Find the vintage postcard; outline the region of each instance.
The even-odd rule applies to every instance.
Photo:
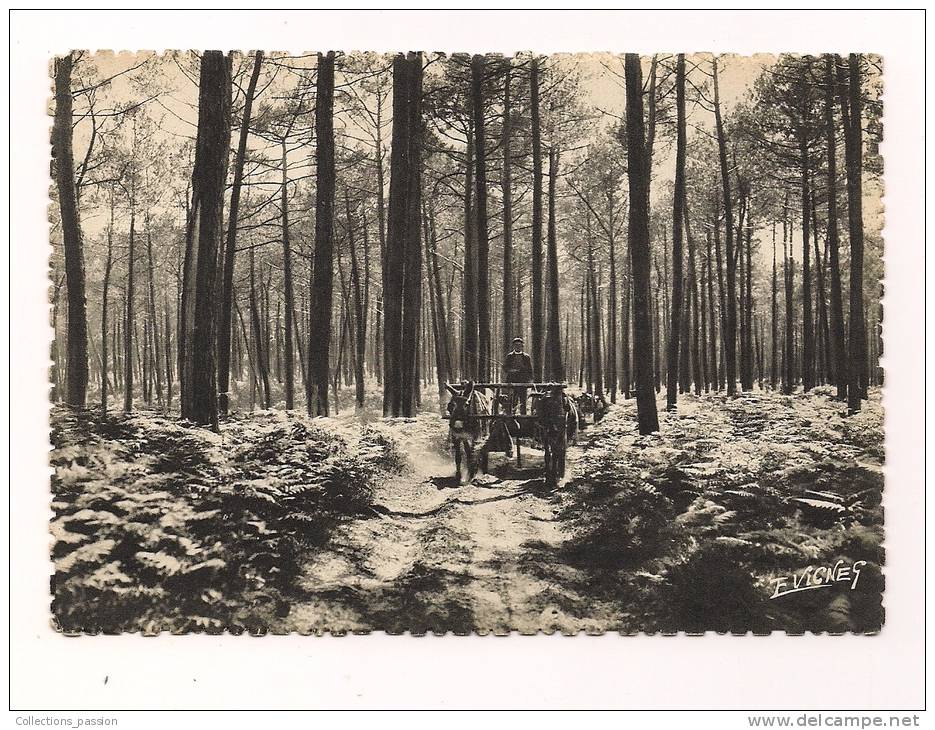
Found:
[[[884,57],[846,49],[813,55],[376,53],[212,50],[126,53],[71,51],[50,60],[51,393],[51,622],[60,633],[454,633],[877,633],[884,626],[883,211]]]

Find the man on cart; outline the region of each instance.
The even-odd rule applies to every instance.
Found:
[[[533,381],[533,367],[530,355],[523,351],[524,341],[522,337],[515,337],[512,342],[513,348],[505,357],[503,363],[507,383],[529,383]],[[510,408],[511,413],[515,412],[516,403],[520,404],[520,413],[527,414],[527,388],[514,388],[512,392]]]

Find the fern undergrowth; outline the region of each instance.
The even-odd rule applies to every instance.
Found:
[[[52,420],[53,555],[52,607],[55,624],[66,633],[190,631],[259,633],[287,612],[298,591],[296,584],[304,551],[325,545],[334,528],[345,520],[369,517],[374,481],[402,468],[405,460],[390,438],[372,429],[342,432],[298,416],[270,413],[233,417],[223,424],[220,435],[156,414],[110,415],[55,409]]]

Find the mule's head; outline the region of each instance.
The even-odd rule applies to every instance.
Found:
[[[547,424],[557,423],[564,423],[565,415],[565,398],[563,391],[560,387],[555,387],[539,393],[539,397],[535,400],[533,410],[534,414]]]
[[[590,414],[596,411],[595,397],[588,393],[582,393],[574,399],[579,412],[586,414]]]
[[[463,432],[468,426],[472,411],[471,404],[475,384],[471,381],[466,381],[459,390],[449,385],[446,386],[451,396],[447,406],[450,430],[455,433]]]

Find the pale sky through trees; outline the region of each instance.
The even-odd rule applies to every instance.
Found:
[[[113,81],[97,93],[97,110],[103,113],[142,102],[144,115],[154,120],[153,145],[176,149],[184,142],[193,145],[197,122],[197,61],[192,52],[142,53],[99,52],[83,58],[75,77],[91,86],[113,76]],[[578,74],[573,93],[582,115],[590,122],[572,148],[561,155],[560,176],[585,157],[588,144],[603,142],[624,116],[623,55],[607,54],[559,54],[547,57],[546,65],[559,74]],[[261,110],[274,106],[278,111],[298,97],[300,83],[309,106],[314,106],[315,53],[290,54],[266,53],[254,111],[254,125]],[[709,104],[698,99],[700,90],[711,100],[711,54],[687,55],[687,131],[690,163],[697,143],[713,138],[714,117]],[[751,96],[756,79],[778,60],[776,55],[762,54],[751,56],[719,55],[719,81],[722,112],[727,120],[733,110]],[[671,186],[675,176],[674,95],[671,91],[663,102],[673,107],[669,120],[659,120],[653,157],[653,176],[650,192],[653,210],[671,206]],[[249,192],[255,198],[273,196],[281,184],[280,143],[250,133],[248,150],[269,160],[269,165],[248,166]],[[288,146],[289,181],[296,184],[294,191],[306,196],[313,190],[314,146],[310,128],[315,119],[312,111],[295,125],[301,130]],[[360,102],[359,95],[340,99],[341,87],[353,81],[356,95],[364,74],[344,71],[340,55],[336,67],[335,131],[339,138],[344,134],[346,149],[360,147],[361,129],[347,108]],[[868,238],[880,237],[883,225],[882,182],[867,174],[864,186],[864,220]],[[386,152],[386,194],[390,179],[389,159],[392,104],[391,55],[367,54],[376,68],[385,63],[384,88],[383,142]],[[243,94],[252,64],[252,55],[238,55],[234,62],[234,129],[238,127]],[[107,205],[90,203],[81,207],[84,235],[101,238],[108,222]],[[90,118],[78,116],[87,111],[87,97],[78,95],[75,104],[76,125],[74,146],[76,161],[83,159],[90,137]],[[756,227],[753,239],[760,241],[754,253],[762,272],[768,271],[772,260],[771,227]],[[671,84],[672,54],[659,54],[659,82]],[[559,245],[563,247],[576,235],[576,225],[567,226],[560,210],[558,225]],[[425,54],[426,77],[442,73],[444,56]],[[166,171],[177,189],[184,191],[188,181],[188,166]],[[153,208],[153,213],[179,211],[179,200],[162,195]],[[792,226],[793,255],[801,256],[801,227]],[[130,125],[124,121],[119,136],[122,147],[128,147]],[[519,169],[514,174],[516,185],[526,185],[529,172]],[[517,229],[517,245],[528,245],[527,231]],[[647,82],[651,57],[643,56],[644,86]],[[126,224],[127,213],[118,205],[117,224]],[[492,170],[491,189],[495,196],[497,172]],[[354,63],[365,54],[354,53],[345,58]],[[104,116],[99,119],[102,129],[112,119]],[[491,229],[491,241],[498,239],[499,230]],[[559,181],[560,196],[570,194]],[[562,267],[574,266],[574,261],[562,261]],[[444,140],[458,148],[457,139]],[[528,204],[528,200],[520,200],[518,207]],[[489,215],[497,217],[496,206]]]
[[[194,141],[197,119],[198,90],[191,52],[171,52],[166,54],[98,52],[91,58],[96,69],[95,82],[120,74],[101,95],[97,106],[104,110],[137,103],[151,95],[155,97],[146,103],[146,111],[158,122],[154,141],[175,144],[185,139]],[[578,90],[585,113],[595,118],[595,139],[622,118],[624,109],[623,55],[607,54],[561,54],[550,56],[548,62],[562,70],[576,70],[582,79]],[[725,117],[747,98],[757,77],[778,59],[774,55],[760,54],[752,56],[727,55],[719,56],[721,106]],[[267,53],[265,81],[261,81],[257,107],[279,104],[296,91],[299,69],[314,75],[315,53],[288,55]],[[674,140],[660,127],[653,159],[653,181],[650,193],[654,207],[668,193],[675,176]],[[687,120],[689,145],[701,135],[713,135],[714,114],[699,102],[689,85]],[[882,198],[879,184],[868,178],[864,199],[864,215],[869,235],[878,235],[882,229]],[[310,155],[310,145],[293,144],[288,156],[290,180],[315,174]],[[688,55],[688,82],[700,88],[707,84],[706,95],[710,98],[710,54]],[[102,208],[82,211],[82,225],[87,235],[100,236],[108,219]],[[84,117],[75,126],[75,155],[80,160],[90,137],[90,121]],[[250,135],[250,149],[277,159],[279,144]],[[250,68],[251,56],[238,56],[233,72],[243,88]],[[772,260],[769,230],[756,231],[763,243],[757,250],[764,266]],[[354,119],[336,109],[335,130],[354,134]],[[393,94],[386,74],[387,92],[384,145],[388,149]],[[256,187],[272,192],[279,184],[279,172],[269,169],[266,183],[257,180]],[[143,86],[133,77],[141,68],[152,82]],[[429,74],[437,67],[438,56],[426,56]],[[796,250],[801,247],[801,231],[792,232]],[[269,84],[270,64],[282,64]],[[235,109],[243,102],[242,88],[236,89]],[[650,56],[643,58],[644,80],[649,68]],[[370,54],[376,59],[384,58],[388,67],[392,57]],[[342,75],[340,62],[337,69],[339,87]],[[672,54],[659,54],[661,62]],[[314,104],[314,91],[306,93]],[[313,123],[310,117],[303,126]]]
[[[176,143],[185,139],[194,140],[197,121],[197,88],[190,54],[185,52],[170,54],[97,52],[90,58],[96,68],[95,82],[119,74],[99,98],[98,107],[103,110],[140,102],[149,94],[157,96],[146,103],[147,111],[158,123],[157,137]],[[563,69],[576,69],[581,75],[580,91],[586,113],[594,115],[598,129],[604,130],[622,117],[625,104],[623,82],[623,56],[610,54],[551,55],[548,61]],[[722,57],[721,86],[722,104],[726,114],[747,94],[758,74],[777,60],[773,55]],[[289,89],[296,90],[296,73],[281,69],[273,83],[257,99],[258,106],[268,105],[271,96],[281,97]],[[674,179],[674,156],[668,144],[660,144],[654,157],[654,182]],[[264,63],[280,62],[315,73],[315,54],[284,58],[269,53]],[[688,123],[710,132],[713,128],[713,117],[710,111],[693,104],[688,111]],[[75,129],[75,158],[80,159],[90,139],[90,121],[86,118],[79,121]],[[152,65],[145,74],[152,78],[152,86],[141,88],[132,80],[135,67],[145,60]],[[83,217],[82,223],[88,233],[95,235],[104,229],[105,217],[101,214]],[[250,62],[250,56],[241,56],[235,61],[234,74],[245,85]],[[290,153],[290,171],[299,170],[308,163],[308,150]],[[275,144],[266,143],[251,134],[251,149],[258,150],[268,147],[267,153],[276,155]],[[386,144],[389,148],[389,125],[392,96],[387,73]],[[336,130],[352,127],[354,123],[346,114],[336,115]],[[696,69],[688,74],[690,80],[700,85],[708,80],[704,73]],[[690,57],[693,62],[702,64],[705,71],[711,71],[707,55],[697,54]],[[651,191],[655,200],[663,186],[656,184]],[[270,176],[270,186],[279,184],[274,170]],[[649,57],[645,57],[644,72],[648,71]],[[243,94],[235,89],[241,104]],[[391,56],[383,56],[388,66]],[[340,85],[341,68],[337,70]],[[76,115],[81,113],[76,103]],[[261,82],[261,90],[267,85]]]

